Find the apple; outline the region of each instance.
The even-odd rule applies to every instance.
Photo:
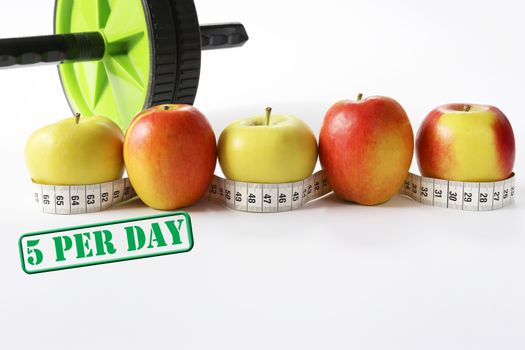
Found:
[[[333,190],[343,199],[365,205],[373,205],[382,203],[388,200],[398,192],[408,174],[413,155],[414,143],[413,131],[406,113],[400,104],[391,98],[378,96],[362,99],[361,93],[356,101],[346,100],[338,102],[327,111],[320,133],[319,148],[319,155],[322,167]]]
[[[204,195],[213,177],[217,158],[217,149],[215,135],[209,122],[199,110],[189,105],[177,104],[173,105],[161,105],[145,110],[134,118],[126,132],[124,144],[124,158],[129,178],[139,198],[147,205],[152,208],[162,210],[173,210],[192,205]]]
[[[74,117],[65,119],[54,124],[46,126],[34,132],[30,137],[25,148],[25,155],[26,163],[33,181],[40,184],[51,185],[83,185],[109,182],[121,178],[124,170],[123,151],[123,141],[124,137],[120,128],[109,119],[101,116],[83,117],[78,114]]]
[[[418,132],[416,143],[416,154],[420,170],[423,176],[456,181],[481,182],[490,182],[504,180],[511,175],[515,159],[515,142],[513,130],[507,117],[497,108],[492,106],[471,104],[448,104],[434,109],[425,119]]]
[[[256,183],[283,183],[300,181],[310,176],[316,164],[318,155],[316,138],[309,126],[301,120],[293,116],[287,115],[271,115],[271,108],[266,108],[266,115],[256,116],[238,120],[232,123],[224,129],[219,138],[218,148],[220,165],[224,174],[228,179],[245,182]]]

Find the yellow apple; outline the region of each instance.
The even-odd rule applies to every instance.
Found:
[[[220,136],[218,146],[219,160],[222,171],[228,179],[239,181],[257,183],[283,183],[299,181],[304,179],[311,175],[317,162],[317,143],[316,138],[309,126],[301,120],[293,116],[287,115],[271,115],[271,109],[268,108],[265,116],[256,116],[235,121],[227,127]]]
[[[78,115],[39,129],[31,135],[26,145],[25,152],[26,163],[33,181],[37,183],[49,185],[83,185],[101,183],[112,181],[121,177],[124,171],[123,152],[123,134],[120,128],[108,118],[97,116],[82,118]]]

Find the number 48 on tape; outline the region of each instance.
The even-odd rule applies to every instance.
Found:
[[[292,183],[271,184],[248,183],[228,180],[214,175],[209,191],[209,200],[218,203],[235,210],[259,213],[267,213],[284,212],[298,209],[310,202],[327,194],[332,191],[328,183],[328,181],[323,171],[319,171],[305,180]]]

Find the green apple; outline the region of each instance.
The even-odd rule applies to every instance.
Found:
[[[54,124],[46,126],[38,130],[31,135],[25,147],[25,153],[26,163],[33,181],[40,184],[53,185],[83,185],[101,183],[112,181],[121,177],[124,171],[123,152],[123,134],[120,128],[108,118],[97,116],[82,118],[78,114],[74,117],[65,119]]]
[[[309,126],[301,120],[293,116],[287,115],[271,115],[271,109],[267,108],[266,115],[253,117],[237,120],[224,129],[220,136],[218,146],[219,162],[224,175],[229,179],[239,181],[257,183],[285,183],[303,180],[311,175],[316,165],[318,152],[316,138]]]

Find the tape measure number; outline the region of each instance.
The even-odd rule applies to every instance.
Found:
[[[62,186],[42,185],[33,183],[34,189],[34,200],[44,213],[64,215],[89,213],[96,212],[107,209],[113,205],[128,200],[136,195],[128,178],[101,184],[74,186]]]
[[[425,177],[410,173],[406,180],[400,194],[405,195],[422,204],[439,207],[470,211],[489,211],[502,208],[513,204],[515,200],[515,174],[503,181],[495,182],[484,182],[480,183],[472,182],[461,182],[436,179]]]
[[[310,177],[302,181],[292,183],[274,184],[266,184],[248,183],[229,180],[214,176],[207,196],[210,201],[224,205],[229,208],[246,212],[269,213],[284,212],[298,209],[310,202],[327,194],[332,191],[328,183],[328,181],[323,171],[319,171]]]

